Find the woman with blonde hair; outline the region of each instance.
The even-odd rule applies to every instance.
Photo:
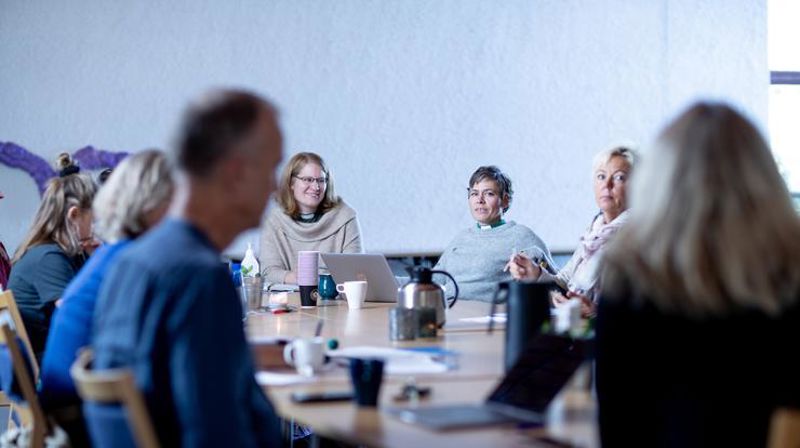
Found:
[[[62,175],[51,180],[46,189],[30,230],[17,249],[12,260],[12,268],[7,287],[13,292],[34,351],[38,358],[44,348],[52,314],[66,287],[82,266],[86,258],[84,247],[93,241],[91,204],[97,187],[88,175],[81,173],[67,153],[58,157]]]
[[[543,258],[521,253],[512,255],[507,265],[514,279],[521,280],[552,281],[564,292],[553,292],[552,297],[555,306],[559,306],[572,299],[581,300],[582,317],[592,317],[596,314],[597,296],[598,270],[603,251],[607,244],[628,220],[629,215],[628,211],[627,186],[632,171],[637,164],[638,156],[634,150],[625,146],[614,146],[595,155],[592,166],[593,188],[596,204],[600,210],[584,234],[580,239],[580,243],[567,264],[555,274],[549,272]]]
[[[96,220],[95,229],[105,244],[96,251],[64,292],[62,304],[54,314],[43,359],[41,373],[41,401],[46,410],[58,409],[80,404],[69,370],[80,348],[89,345],[95,306],[104,275],[117,258],[133,240],[157,224],[165,214],[171,200],[173,189],[171,167],[163,152],[156,150],[145,150],[125,158],[112,173],[95,198],[93,207]],[[60,420],[60,422],[70,435],[72,440],[84,440],[85,434],[82,422]]]
[[[266,272],[267,282],[296,284],[297,251],[308,250],[339,253],[361,253],[362,249],[359,223],[355,211],[336,194],[332,175],[322,158],[315,153],[301,152],[292,157],[283,171],[277,195],[278,207],[271,207],[261,233],[261,263]]]
[[[800,404],[797,382],[800,372],[789,354],[800,325],[800,222],[767,144],[755,127],[737,111],[724,104],[697,103],[666,126],[633,183],[631,218],[608,249],[605,257],[597,324],[597,386],[601,437],[604,446],[626,445],[631,440],[642,446],[765,446],[770,415],[777,406]]]

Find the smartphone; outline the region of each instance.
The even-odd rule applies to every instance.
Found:
[[[354,397],[352,391],[324,391],[322,392],[292,392],[291,396],[291,400],[296,403],[309,403],[322,402],[345,401],[351,401]]]

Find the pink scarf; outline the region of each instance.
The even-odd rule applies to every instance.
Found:
[[[626,209],[610,223],[605,223],[602,213],[595,219],[586,233],[581,237],[580,241],[584,249],[584,259],[588,259],[604,246],[611,237],[624,225],[628,218],[628,213]]]

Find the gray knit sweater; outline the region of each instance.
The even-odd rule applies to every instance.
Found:
[[[271,208],[261,230],[260,259],[262,269],[266,271],[267,281],[271,283],[282,283],[287,272],[296,270],[297,252],[303,250],[314,250],[322,252],[345,253],[362,253],[362,247],[359,224],[355,211],[342,201],[340,205],[322,215],[318,222],[305,223],[294,220],[283,212],[282,208],[278,206]]]
[[[502,271],[509,260],[513,250],[525,250],[527,254],[537,257],[544,256],[551,263],[550,253],[544,242],[528,227],[509,221],[502,225],[494,228],[483,230],[474,225],[458,234],[445,250],[435,268],[445,270],[455,277],[460,290],[459,299],[468,300],[491,301],[499,282],[512,280],[510,273]],[[452,295],[451,285],[447,282],[448,298]]]

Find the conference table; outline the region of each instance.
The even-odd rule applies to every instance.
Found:
[[[323,306],[300,308],[298,296],[290,295],[290,301],[295,311],[282,314],[260,313],[248,315],[246,326],[249,340],[266,338],[311,338],[322,321],[321,336],[327,339],[336,339],[342,349],[357,347],[397,348],[433,347],[457,354],[451,361],[455,368],[442,372],[384,376],[378,408],[359,408],[352,402],[338,402],[298,404],[291,400],[291,392],[310,392],[352,390],[348,373],[344,368],[330,368],[305,381],[265,386],[265,390],[280,415],[285,419],[310,427],[320,436],[356,445],[383,447],[434,446],[482,447],[547,446],[599,446],[596,422],[596,406],[592,395],[578,378],[573,380],[550,405],[545,427],[527,428],[510,425],[442,431],[435,431],[403,422],[381,410],[393,407],[480,403],[489,395],[503,375],[504,328],[501,324],[492,334],[487,333],[485,320],[490,312],[488,303],[461,301],[447,312],[447,323],[436,338],[399,342],[389,340],[389,310],[394,304],[367,302],[362,309],[350,310],[345,301],[329,301]],[[412,404],[394,400],[411,376],[416,385],[431,387],[431,395]],[[278,373],[293,377],[294,371],[278,369]]]

